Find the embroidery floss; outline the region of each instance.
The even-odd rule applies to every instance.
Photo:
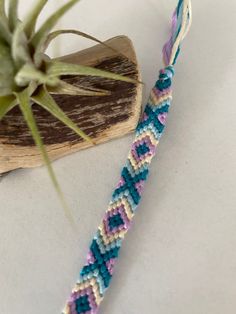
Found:
[[[88,253],[86,265],[82,269],[80,273],[80,277],[64,309],[63,314],[93,314],[97,313],[100,304],[104,297],[105,292],[109,286],[113,273],[115,264],[125,235],[129,229],[138,205],[140,201],[145,182],[148,176],[150,163],[156,152],[157,146],[165,128],[166,120],[172,98],[172,78],[174,74],[174,66],[180,51],[180,45],[189,30],[191,23],[191,0],[179,0],[178,5],[173,15],[172,22],[172,30],[170,39],[165,45],[163,49],[163,56],[165,68],[160,71],[159,78],[151,92],[150,97],[146,106],[141,120],[137,127],[134,141],[130,150],[126,164],[122,171],[120,180],[114,191],[107,210],[101,223],[93,239]]]

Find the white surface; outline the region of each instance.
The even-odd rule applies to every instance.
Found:
[[[159,147],[158,156],[153,162],[150,177],[134,224],[124,244],[112,283],[101,309],[101,314],[137,314],[141,313],[176,314],[234,314],[236,306],[236,223],[235,162],[236,102],[235,98],[236,48],[235,42],[236,28],[236,1],[211,0],[201,1],[193,0],[193,27],[184,45],[176,69],[173,106],[169,117],[167,129]],[[80,229],[74,234],[64,215],[44,168],[14,172],[1,181],[0,192],[1,207],[0,224],[0,314],[59,314],[84,261],[88,245],[107,206],[112,191],[117,181],[133,137],[129,136],[70,156],[53,164]],[[168,34],[169,22],[176,0],[119,0],[90,0],[80,2],[60,26],[78,28],[104,39],[120,34],[127,34],[134,41],[146,86],[145,98],[155,80],[161,64],[161,50]],[[87,41],[71,37],[62,41],[61,53],[74,51],[89,45]],[[35,1],[26,0],[25,7]],[[58,1],[50,1],[52,8]]]

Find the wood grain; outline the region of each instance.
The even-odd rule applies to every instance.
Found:
[[[102,143],[114,138],[120,137],[134,130],[140,117],[142,88],[140,84],[135,85],[129,83],[93,77],[63,77],[65,81],[76,85],[78,84],[89,87],[102,88],[110,91],[111,95],[98,97],[84,96],[53,95],[56,101],[67,115],[87,134],[91,137],[96,144]],[[35,146],[30,133],[18,108],[14,108],[0,123],[0,173],[4,173],[19,168],[26,168],[38,166],[42,164],[42,160],[39,151]],[[131,42],[126,36],[119,36],[107,41],[107,44],[120,52],[119,54],[113,50],[100,45],[64,57],[59,59],[68,62],[94,66],[98,68],[103,69],[134,78],[140,79],[140,75],[134,50]],[[49,155],[52,160],[56,159],[71,153],[91,146],[91,144],[82,140],[72,131],[39,106],[34,104],[33,109],[41,135],[46,146]]]

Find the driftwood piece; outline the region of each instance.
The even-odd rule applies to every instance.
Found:
[[[134,130],[140,117],[142,88],[140,84],[133,84],[105,79],[92,77],[63,77],[64,80],[74,84],[78,82],[86,86],[105,89],[112,92],[109,96],[92,97],[90,96],[70,96],[66,95],[60,96],[53,96],[56,101],[68,116],[87,134],[91,137],[96,144],[102,143],[114,138],[119,137]],[[35,146],[30,133],[18,108],[14,108],[0,123],[0,173],[4,173],[19,168],[26,168],[38,166],[42,164],[41,156],[38,150]],[[140,75],[133,46],[130,40],[124,36],[121,36],[110,39],[106,43],[110,46],[121,52],[121,54],[116,53],[111,49],[107,48],[102,45],[98,45],[80,52],[60,58],[64,61],[92,66],[135,78],[140,80]],[[91,146],[91,144],[82,140],[68,128],[39,106],[34,103],[33,108],[34,114],[49,155],[52,161],[56,159],[71,153]]]

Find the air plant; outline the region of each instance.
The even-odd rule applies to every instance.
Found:
[[[91,96],[106,95],[107,91],[96,89],[90,89],[79,86],[70,85],[61,79],[64,75],[72,75],[95,76],[134,83],[137,83],[133,79],[112,73],[87,66],[66,63],[50,59],[45,52],[52,40],[61,34],[70,33],[89,38],[99,42],[96,38],[81,32],[74,30],[62,30],[51,32],[52,29],[64,14],[80,0],[70,0],[49,17],[37,30],[36,23],[40,13],[49,0],[37,0],[29,13],[22,22],[18,16],[18,0],[9,0],[9,4],[7,12],[5,0],[0,0],[0,121],[12,109],[18,105],[22,113],[34,140],[40,151],[54,185],[62,200],[63,200],[62,194],[53,170],[46,150],[43,144],[32,110],[32,104],[35,103],[45,109],[87,141],[92,141],[60,108],[50,94],[84,95]]]

